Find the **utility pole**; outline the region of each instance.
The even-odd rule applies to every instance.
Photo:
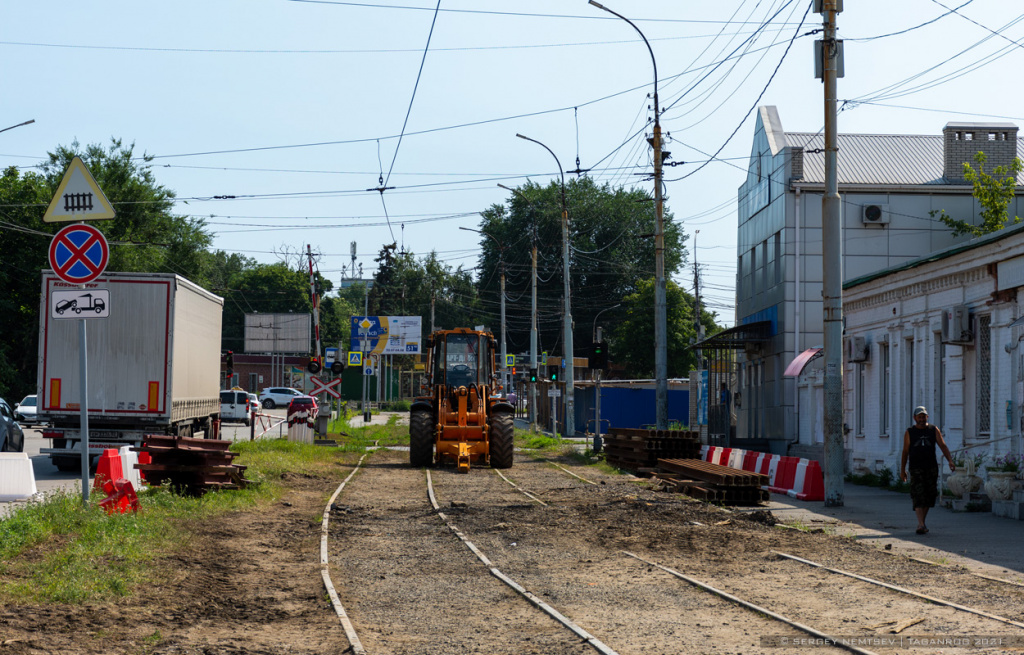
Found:
[[[825,356],[824,395],[824,463],[825,507],[844,506],[844,466],[845,460],[843,427],[842,370],[842,236],[840,220],[840,200],[837,177],[837,81],[839,70],[841,44],[836,39],[836,15],[841,9],[841,0],[816,0],[824,15],[824,37],[820,47],[824,88],[825,191],[822,203],[824,345]]]
[[[518,138],[533,142],[539,145],[549,152],[555,160],[561,177],[562,237],[563,265],[563,331],[564,357],[567,362],[565,376],[564,423],[565,427],[563,436],[572,437],[575,433],[574,372],[574,356],[573,323],[571,309],[570,280],[569,233],[568,229],[569,223],[565,192],[564,171],[557,157],[551,149],[537,140],[518,134]]]
[[[532,289],[531,312],[530,355],[530,363],[531,371],[538,371],[538,336],[537,313],[537,254],[536,229],[533,237],[531,251],[531,271],[532,276],[531,283]],[[530,381],[530,410],[529,417],[531,432],[537,432],[537,383]]]
[[[501,347],[502,369],[503,395],[507,396],[509,387],[509,375],[507,363],[506,336],[505,289],[505,267],[503,255],[500,265],[500,285],[501,301],[500,305],[501,325]]]
[[[668,154],[662,152],[657,66],[653,51],[646,37],[634,23],[622,15],[593,0],[588,3],[625,21],[640,35],[648,49],[652,60],[654,80],[653,93],[653,103],[654,121],[652,137],[648,140],[654,150],[654,173],[656,218],[655,235],[656,278],[655,295],[655,353],[656,429],[666,429],[668,422],[667,309],[666,295],[663,190],[663,158],[667,158]]]

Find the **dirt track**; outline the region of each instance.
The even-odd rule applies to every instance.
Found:
[[[798,636],[795,630],[713,596],[622,553],[630,551],[834,635],[886,635],[898,620],[925,619],[902,634],[992,634],[1024,636],[1024,631],[778,558],[772,551],[783,551],[1024,621],[1024,589],[997,585],[957,570],[945,570],[881,553],[844,538],[773,528],[770,515],[735,513],[646,488],[630,479],[578,467],[573,470],[598,484],[585,484],[548,464],[519,455],[506,476],[547,503],[545,507],[520,494],[488,468],[474,468],[468,476],[437,468],[431,473],[441,510],[501,570],[622,655],[658,655],[666,653],[786,653],[794,650],[761,646],[761,636]],[[182,654],[345,653],[350,647],[324,591],[319,572],[319,513],[340,480],[293,476],[288,496],[268,511],[240,513],[196,525],[191,551],[156,564],[166,579],[119,603],[86,606],[10,607],[0,609],[0,653],[141,653]],[[425,472],[407,467],[407,453],[380,451],[369,458],[331,510],[329,549],[333,582],[368,654],[532,653],[556,655],[596,652],[494,578],[428,505]],[[944,649],[944,653],[1023,652],[999,649]],[[878,653],[907,651],[873,646]]]

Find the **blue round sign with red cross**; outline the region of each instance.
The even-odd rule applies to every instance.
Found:
[[[109,259],[109,247],[104,235],[97,229],[86,224],[73,224],[62,229],[54,236],[49,249],[49,263],[54,272],[64,281],[73,284],[81,284],[91,281],[103,273]]]

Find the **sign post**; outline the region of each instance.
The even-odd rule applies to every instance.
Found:
[[[68,283],[82,285],[95,279],[103,273],[109,260],[109,246],[102,232],[86,224],[73,224],[62,229],[54,236],[49,249],[49,264],[59,278]],[[43,222],[62,222],[114,218],[115,211],[80,158],[74,157],[64,175],[43,217]],[[109,297],[101,301],[99,295],[81,294],[78,298],[59,301],[52,307],[51,314],[59,315],[68,309],[79,315],[80,383],[80,436],[83,504],[88,505],[90,491],[89,478],[90,465],[88,409],[87,342],[86,316],[82,315],[82,311],[93,311],[100,317],[107,317]],[[88,296],[88,308],[78,304]]]

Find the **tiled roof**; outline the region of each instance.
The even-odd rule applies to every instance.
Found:
[[[944,164],[943,135],[875,135],[839,134],[838,175],[838,184],[922,185],[947,183],[943,176]],[[824,183],[824,152],[810,152],[824,147],[824,134],[786,132],[787,143],[791,146],[800,146],[804,147],[803,168],[803,180],[807,182]],[[1018,156],[1024,159],[1024,140],[1018,139]],[[1024,185],[1024,172],[1017,182]]]

